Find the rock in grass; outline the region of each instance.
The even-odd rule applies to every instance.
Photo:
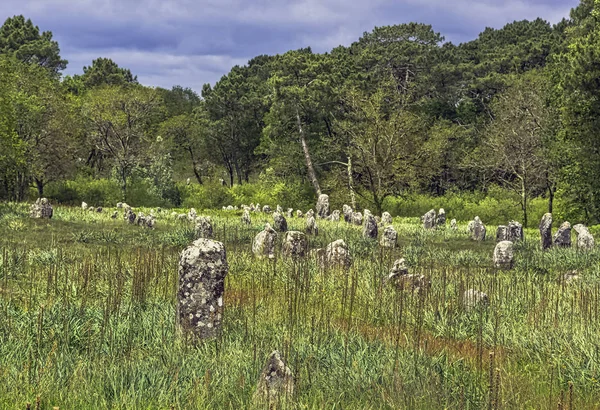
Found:
[[[296,217],[299,218],[303,218],[303,212],[301,210],[297,210],[296,213]]]
[[[276,212],[281,213],[279,214],[283,214],[283,212],[284,212],[282,207],[279,205],[277,205],[276,208]]]
[[[202,238],[209,239],[213,238],[213,228],[210,217],[201,216],[196,218],[195,235],[196,239]]]
[[[314,216],[307,216],[305,227],[305,230],[307,234],[317,236],[319,231]]]
[[[436,220],[436,214],[434,209],[432,209],[422,216],[422,220],[424,229],[431,229],[435,228]]]
[[[354,222],[353,221],[353,211],[351,207],[345,204],[344,204],[342,208],[342,214],[343,212],[345,222],[350,223]]]
[[[259,258],[267,257],[272,260],[275,256],[275,245],[277,237],[277,232],[271,228],[270,224],[266,223],[263,231],[259,232],[255,237],[253,241],[252,248],[252,252]]]
[[[472,239],[476,241],[484,241],[486,236],[486,228],[478,216],[476,216],[473,221],[473,224]]]
[[[397,245],[397,239],[398,235],[395,229],[394,229],[392,225],[387,225],[384,229],[380,242],[380,246],[387,248],[395,248]]]
[[[361,212],[353,212],[352,217],[352,223],[355,225],[361,226],[363,223],[363,216]]]
[[[469,289],[463,293],[462,301],[466,311],[472,310],[478,308],[486,308],[489,304],[489,299],[487,294],[478,290],[473,289]]]
[[[295,258],[301,258],[307,256],[308,252],[308,242],[305,234],[301,232],[297,231],[289,231],[285,233],[284,241],[282,247],[282,254],[285,256]]]
[[[446,222],[446,214],[444,209],[442,208],[440,208],[438,212],[437,218],[436,221],[436,226],[444,226]]]
[[[263,213],[270,214],[271,212],[271,207],[268,205],[264,205],[262,209]]]
[[[179,263],[179,282],[177,312],[177,322],[183,332],[192,335],[195,340],[209,339],[217,336],[220,330],[223,308],[224,281],[228,271],[228,266],[225,247],[222,243],[210,239],[202,238],[195,241],[181,253]]]
[[[334,222],[339,222],[340,220],[340,214],[341,214],[339,210],[334,210],[326,219],[326,220]]]
[[[35,203],[31,205],[30,210],[30,217],[38,219],[48,219],[52,218],[53,214],[53,209],[48,199],[46,198],[38,198]]]
[[[284,216],[279,212],[275,212],[273,215],[274,223],[274,227],[275,231],[280,232],[286,232],[288,228],[287,222]]]
[[[250,213],[248,209],[245,209],[243,212],[241,219],[242,224],[249,225],[251,225],[251,220]]]
[[[293,216],[293,208],[288,208],[287,213],[287,215],[286,215],[288,219],[291,219]]]
[[[413,274],[409,274],[404,257],[395,261],[393,266],[389,274],[384,280],[384,284],[390,284],[398,290],[407,290],[420,292],[428,290],[431,286],[431,282],[425,275]]]
[[[453,231],[456,231],[458,228],[456,219],[452,219],[450,223],[450,226]]]
[[[514,243],[518,241],[523,241],[524,237],[523,227],[522,224],[516,221],[510,221],[508,225],[508,229],[509,233],[508,240]]]
[[[381,217],[381,224],[384,226],[390,225],[393,223],[393,219],[390,213],[388,212],[383,212],[382,216]]]
[[[318,218],[324,219],[328,217],[329,215],[329,196],[325,194],[321,194],[318,199],[316,206],[316,210]]]
[[[124,215],[124,219],[130,224],[134,224],[136,221],[136,215],[132,210],[131,208],[128,208],[125,213]]]
[[[314,217],[315,214],[313,210],[311,209],[310,209],[306,212],[305,216],[306,218],[313,217]]]
[[[541,237],[541,246],[542,250],[549,249],[552,245],[552,237],[551,233],[552,225],[553,221],[551,213],[546,213],[542,218],[539,225],[539,229]]]
[[[554,236],[553,240],[554,246],[566,248],[571,247],[571,224],[568,222],[563,222]]]
[[[499,225],[497,228],[496,235],[496,242],[508,241],[510,237],[509,230],[508,226],[503,225]]]
[[[378,227],[377,222],[374,216],[369,212],[365,209],[365,216],[362,233],[363,238],[368,239],[376,240],[378,236]]]
[[[512,269],[514,261],[513,260],[514,256],[513,249],[513,242],[504,240],[498,243],[497,244],[494,250],[493,259],[495,267],[501,269],[508,270]]]
[[[88,204],[86,202],[82,202],[81,206],[84,211],[88,209]]]
[[[595,245],[595,241],[589,230],[585,225],[581,224],[576,224],[573,228],[577,234],[577,239],[576,244],[578,249],[585,250],[589,250],[593,249]]]
[[[197,212],[196,212],[195,208],[191,208],[188,213],[187,216],[189,221],[194,222],[197,216]]]
[[[284,403],[292,398],[294,391],[294,380],[292,372],[282,359],[281,355],[278,351],[274,351],[269,356],[265,366],[261,372],[259,378],[254,396],[255,404],[262,408],[273,409],[280,408]]]
[[[352,263],[352,258],[348,249],[348,247],[344,240],[340,239],[331,243],[324,249],[318,249],[315,251],[320,265],[322,269],[331,268],[339,268],[348,269]]]

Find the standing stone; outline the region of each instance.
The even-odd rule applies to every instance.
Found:
[[[385,227],[380,241],[380,245],[383,247],[390,248],[395,248],[397,245],[397,239],[398,235],[396,231],[393,227],[392,225],[389,225]]]
[[[456,219],[452,219],[450,225],[451,229],[454,231],[456,231],[458,228]]]
[[[262,258],[265,256],[272,260],[275,256],[275,245],[277,237],[277,232],[271,228],[270,224],[266,223],[263,231],[259,232],[255,237],[253,241],[252,247],[252,251],[257,257]]]
[[[474,221],[470,221],[468,224],[466,229],[468,234],[472,235],[473,234],[475,222]]]
[[[257,203],[255,207],[255,212],[261,212],[261,208],[259,203]]]
[[[572,227],[577,232],[577,240],[576,244],[578,249],[585,250],[589,250],[593,249],[595,245],[595,241],[588,228],[581,224],[577,224]]]
[[[282,214],[284,213],[282,212],[284,212],[282,207],[279,205],[276,206],[276,211]]]
[[[566,248],[571,247],[571,226],[569,222],[563,222],[554,236],[553,240],[554,246]]]
[[[522,224],[516,221],[510,221],[508,225],[508,229],[509,233],[508,240],[512,241],[514,243],[518,241],[523,241],[524,237],[523,228]]]
[[[301,210],[297,210],[296,213],[296,217],[299,218],[303,218],[303,214]]]
[[[331,243],[324,249],[317,249],[316,254],[319,259],[319,263],[322,268],[329,268],[340,267],[347,269],[352,265],[352,259],[347,245],[342,238]]]
[[[284,216],[279,212],[275,212],[273,215],[274,223],[274,227],[275,231],[280,232],[286,232],[288,228],[287,222]]]
[[[505,240],[498,243],[497,244],[494,250],[493,259],[495,267],[501,269],[508,270],[512,269],[514,261],[513,260],[513,242]]]
[[[509,227],[504,225],[499,225],[496,232],[496,241],[497,243],[510,240],[510,236]]]
[[[335,222],[339,222],[340,220],[340,214],[341,214],[339,210],[335,210],[325,219],[327,220]]]
[[[262,208],[263,213],[267,213],[267,214],[271,213],[271,209],[269,205],[267,205],[263,206],[263,210]]]
[[[96,211],[97,213],[101,213],[103,212],[103,208],[102,207],[98,207],[97,209],[96,207]]]
[[[265,366],[261,372],[258,382],[254,397],[255,404],[260,408],[273,409],[280,408],[281,405],[292,398],[294,391],[294,380],[291,370],[284,363],[279,352],[274,350],[269,357]]]
[[[365,217],[364,221],[362,234],[363,238],[368,239],[377,239],[378,235],[378,228],[377,223],[374,216],[369,212],[365,209]]]
[[[287,213],[287,218],[290,219],[293,217],[293,208],[288,208]]]
[[[210,217],[205,217],[201,216],[196,218],[195,235],[196,239],[202,238],[209,239],[213,238],[213,228]]]
[[[446,222],[446,214],[444,209],[442,208],[440,208],[437,215],[436,224],[438,226],[444,226]]]
[[[388,278],[390,277],[409,274],[408,273],[408,267],[406,266],[406,262],[404,258],[402,258],[395,261],[391,270],[390,271],[390,275]]]
[[[286,233],[282,247],[282,254],[287,257],[298,258],[305,257],[308,252],[308,242],[305,234],[301,232],[297,231],[288,231]]]
[[[435,228],[436,218],[436,214],[434,209],[432,209],[422,216],[422,220],[424,229],[431,229]]]
[[[131,208],[128,208],[125,213],[124,216],[125,220],[130,224],[134,224],[136,220],[136,215],[132,210]]]
[[[186,184],[188,187],[191,183],[191,178],[187,178],[186,180]]]
[[[363,216],[361,212],[353,212],[352,217],[352,223],[355,225],[361,226],[363,223]]]
[[[353,221],[353,211],[351,207],[345,204],[344,204],[342,208],[342,214],[343,212],[345,222],[350,223],[354,222]]]
[[[314,217],[315,213],[312,209],[310,209],[306,212],[305,216],[306,218],[313,217]]]
[[[329,196],[325,194],[321,194],[318,199],[318,201],[316,205],[316,210],[318,218],[324,219],[328,217],[329,215]]]
[[[381,219],[381,224],[384,226],[390,225],[393,223],[393,219],[390,213],[388,212],[383,212]]]
[[[196,212],[195,208],[191,208],[188,213],[188,220],[192,222],[194,222],[197,216],[197,212]]]
[[[477,308],[483,308],[489,306],[489,299],[487,294],[478,290],[473,289],[469,289],[463,293],[462,301],[464,306],[467,311]]]
[[[241,219],[242,223],[247,225],[251,225],[251,220],[250,213],[248,209],[245,209],[243,212]]]
[[[139,212],[137,216],[136,223],[138,226],[142,226],[145,225],[145,216],[143,212]]]
[[[195,241],[181,253],[179,263],[179,283],[177,313],[178,324],[184,333],[191,333],[194,338],[198,340],[216,337],[219,333],[223,311],[224,280],[228,272],[228,265],[224,245],[220,242],[204,238]]]
[[[31,205],[30,210],[30,217],[38,219],[48,219],[52,218],[53,214],[53,209],[48,199],[46,198],[38,198],[35,203]]]
[[[82,202],[81,206],[84,211],[88,209],[88,204],[86,202]]]
[[[383,280],[383,285],[390,283],[398,290],[409,290],[419,292],[428,290],[431,286],[431,282],[426,276],[417,274],[409,274],[404,257],[395,261],[393,266],[388,276]]]
[[[553,219],[551,213],[546,213],[542,218],[539,225],[539,229],[541,237],[541,244],[542,250],[549,249],[552,245],[552,237],[551,232]]]
[[[318,227],[315,220],[314,216],[308,216],[306,220],[306,233],[308,234],[317,236],[318,234]]]
[[[117,207],[118,209],[123,208],[123,204],[122,202],[118,202],[116,205],[116,209]]]
[[[231,205],[230,205],[226,207],[226,210],[229,211],[233,211],[236,209]]]
[[[484,241],[486,236],[486,228],[478,216],[476,216],[473,222],[473,226],[472,239],[478,241]]]
[[[146,221],[145,226],[150,229],[154,229],[156,221],[154,216],[153,215],[149,215],[146,219]]]

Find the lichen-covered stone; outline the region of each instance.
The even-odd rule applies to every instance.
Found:
[[[195,241],[181,253],[179,263],[179,283],[177,311],[177,320],[181,330],[192,335],[195,339],[200,340],[216,337],[220,330],[223,311],[223,299],[225,280],[228,270],[228,266],[225,248],[222,243],[210,239],[202,238]]]
[[[251,225],[251,220],[250,213],[248,209],[245,209],[243,212],[241,219],[241,222],[246,225]]]
[[[319,261],[320,266],[323,268],[341,268],[348,269],[352,263],[352,258],[348,249],[348,247],[344,240],[340,239],[331,243],[324,249],[317,249],[315,252]]]
[[[436,214],[434,209],[432,209],[422,216],[422,220],[424,229],[431,229],[435,228],[436,220]]]
[[[473,221],[473,224],[472,239],[476,241],[484,241],[486,237],[486,228],[478,216],[476,216]]]
[[[307,216],[306,221],[305,230],[307,234],[313,235],[317,236],[319,231],[314,216]]]
[[[493,255],[494,267],[501,269],[508,270],[512,269],[514,261],[513,260],[514,256],[513,251],[513,242],[505,240],[496,244]]]
[[[35,203],[31,205],[30,210],[30,217],[38,219],[48,219],[52,218],[53,214],[53,209],[48,199],[46,198],[38,198]]]
[[[288,231],[285,235],[282,247],[282,254],[285,256],[295,258],[299,258],[307,256],[308,252],[308,242],[305,234],[301,232],[297,231]]]
[[[279,212],[275,212],[273,215],[274,225],[273,224],[274,229],[278,232],[285,232],[289,229],[288,228],[287,222],[284,216]]]
[[[552,245],[552,237],[551,233],[552,225],[553,221],[551,213],[546,213],[542,218],[539,225],[539,229],[541,237],[541,246],[542,250],[549,249]]]
[[[82,205],[81,203],[82,210],[86,211],[88,208],[88,204],[86,202],[82,202]]]
[[[129,224],[135,224],[137,215],[131,210],[133,209],[129,208],[125,211],[124,218]]]
[[[353,211],[351,207],[345,204],[344,204],[342,208],[342,214],[343,212],[345,222],[349,223],[353,223]]]
[[[303,218],[303,216],[304,216],[302,211],[301,210],[297,210],[296,213],[296,217],[299,218]]]
[[[203,238],[209,239],[213,238],[213,228],[210,217],[206,216],[207,217],[201,216],[196,218],[195,235],[196,239]]]
[[[326,219],[326,220],[334,222],[339,222],[340,220],[340,214],[341,214],[339,210],[334,210]]]
[[[275,256],[275,245],[277,237],[277,232],[271,228],[270,224],[266,223],[263,231],[259,232],[255,237],[253,241],[252,247],[252,251],[258,258],[266,257],[272,260]]]
[[[282,207],[279,205],[277,205],[276,208],[276,212],[281,213],[279,214],[283,214],[283,212],[284,212]]]
[[[395,248],[397,245],[397,239],[398,235],[396,231],[393,227],[392,225],[389,225],[385,227],[381,237],[380,244],[382,247],[391,248]]]
[[[306,212],[305,216],[306,218],[313,217],[314,217],[315,213],[312,209],[310,209]]]
[[[270,355],[265,366],[261,372],[254,396],[254,403],[261,408],[274,409],[279,408],[292,398],[294,391],[294,380],[292,372],[285,364],[278,351],[274,351]]]
[[[487,294],[478,290],[473,289],[469,289],[463,293],[462,301],[464,306],[467,311],[478,308],[486,308],[489,304],[489,299]]]
[[[382,216],[381,217],[381,224],[384,226],[390,225],[393,223],[393,219],[390,213],[388,212],[383,212]]]
[[[438,226],[444,226],[446,222],[446,214],[444,208],[440,208],[437,215],[436,224]]]
[[[450,223],[450,226],[453,231],[455,231],[459,228],[458,227],[456,219],[452,219]]]
[[[365,209],[365,216],[362,233],[363,238],[368,239],[372,239],[376,240],[378,236],[378,228],[377,223],[374,216],[369,212]]]
[[[361,226],[363,223],[363,216],[361,212],[353,212],[352,217],[352,223],[355,225]]]
[[[523,227],[522,224],[516,221],[510,221],[508,225],[508,240],[514,243],[518,241],[523,241],[524,237]]]
[[[595,245],[595,241],[589,230],[585,225],[581,224],[577,224],[572,227],[577,232],[577,239],[576,244],[578,249],[585,250],[589,250],[593,249]]]
[[[325,194],[321,194],[318,199],[318,201],[316,205],[316,210],[318,218],[324,219],[328,217],[329,215],[329,196]]]
[[[571,247],[571,224],[568,222],[563,222],[554,236],[553,240],[554,246],[566,248]]]
[[[508,226],[503,225],[499,225],[497,228],[496,235],[496,242],[508,241],[510,237],[509,230]]]
[[[197,212],[196,212],[195,208],[191,208],[189,211],[187,216],[189,221],[194,222],[197,216]]]
[[[267,214],[271,213],[271,209],[269,205],[264,205],[262,209],[263,213],[267,213]]]

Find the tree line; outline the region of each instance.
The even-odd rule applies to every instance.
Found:
[[[59,44],[23,16],[8,18],[0,29],[0,199],[24,200],[32,188],[42,197],[46,185],[83,176],[116,180],[124,197],[135,180],[148,180],[164,199],[178,206],[178,189],[189,176],[197,185],[220,179],[229,186],[247,184],[266,174],[280,182],[310,187],[309,194],[338,193],[355,206],[357,201],[381,213],[386,198],[417,192],[443,196],[446,192],[483,191],[496,184],[514,192],[519,199],[525,225],[528,221],[528,204],[532,198],[545,197],[551,213],[555,198],[577,210],[586,222],[600,222],[600,146],[597,135],[600,119],[600,5],[593,0],[584,0],[555,26],[541,19],[516,21],[498,29],[486,28],[476,39],[455,46],[429,25],[413,23],[373,28],[349,46],[341,46],[323,54],[307,48],[276,55],[259,55],[242,66],[236,66],[213,85],[205,84],[200,94],[179,85],[169,89],[142,86],[135,75],[108,58],[96,58],[80,75],[62,76],[68,62],[60,57]]]

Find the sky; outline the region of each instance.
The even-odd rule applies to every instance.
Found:
[[[578,0],[308,0],[33,0],[0,0],[0,20],[21,14],[30,19],[43,31],[51,30],[61,49],[61,56],[69,61],[65,74],[81,74],[83,68],[99,57],[111,58],[122,67],[129,68],[142,84],[167,88],[178,85],[200,91],[204,83],[214,83],[235,65],[242,65],[256,55],[275,54],[309,46],[316,52],[326,52],[339,45],[349,45],[376,26],[416,22],[430,24],[448,40],[458,44],[473,39],[487,27],[499,28],[515,20],[542,18],[553,24],[568,16],[570,9],[579,4]]]

